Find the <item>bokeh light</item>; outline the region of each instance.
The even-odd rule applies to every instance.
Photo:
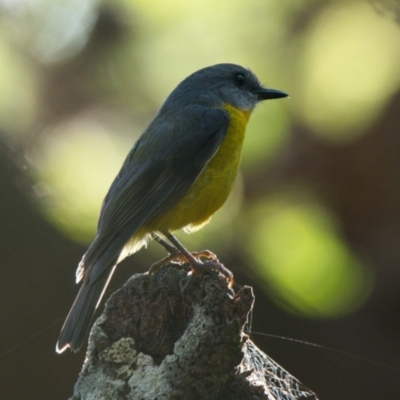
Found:
[[[257,108],[249,121],[243,153],[243,169],[246,170],[256,169],[258,165],[265,163],[265,161],[274,157],[277,151],[283,148],[289,139],[290,120],[288,110],[291,104],[280,102],[263,103]]]
[[[77,55],[87,43],[91,32],[97,18],[98,0],[14,0],[12,1],[3,1],[4,26],[7,34],[11,36],[20,46],[28,49],[32,55],[44,63],[58,63]]]
[[[36,120],[40,108],[38,102],[38,78],[34,73],[33,66],[8,42],[6,37],[0,34],[0,87],[1,91],[0,102],[0,128],[3,133],[8,136],[8,140],[14,141],[18,141],[29,135],[29,129]]]
[[[36,190],[41,193],[41,198],[45,213],[56,226],[73,239],[87,243],[94,237],[101,203],[112,181],[118,172],[129,148],[132,146],[134,135],[132,135],[132,143],[127,143],[127,139],[116,134],[113,126],[104,122],[96,113],[79,116],[53,127],[46,132],[45,140],[37,151],[29,154],[34,166],[35,177],[38,182]]]
[[[249,254],[256,264],[256,273],[268,282],[274,290],[270,293],[276,301],[293,311],[315,317],[334,317],[351,312],[361,305],[371,290],[372,278],[370,269],[363,265],[358,257],[348,249],[332,216],[321,206],[302,194],[294,197],[282,192],[270,198],[253,210],[251,227],[253,227],[247,241]],[[292,197],[297,198],[305,197],[303,201],[293,202]]]
[[[305,39],[304,50],[300,58],[300,74],[298,78],[298,84],[301,89],[298,93],[299,97],[295,103],[299,117],[314,131],[327,139],[337,141],[349,141],[358,136],[377,119],[388,100],[398,88],[400,81],[400,30],[393,20],[382,18],[365,2],[341,2],[333,4],[319,15],[309,29],[308,35]]]

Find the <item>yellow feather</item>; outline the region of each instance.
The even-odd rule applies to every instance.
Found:
[[[146,231],[157,231],[165,233],[178,230],[183,228],[187,231],[194,231],[199,229],[208,222],[213,214],[224,204],[232,189],[238,170],[241,158],[242,149],[247,123],[251,114],[251,110],[245,112],[230,105],[223,107],[227,110],[230,116],[230,124],[226,136],[217,152],[207,165],[193,185],[179,203],[168,213],[151,221],[151,228],[147,225],[142,229]]]

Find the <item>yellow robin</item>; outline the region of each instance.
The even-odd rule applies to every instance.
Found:
[[[91,320],[117,264],[127,256],[139,250],[151,238],[157,240],[171,255],[169,259],[178,258],[190,264],[193,272],[212,268],[220,271],[233,283],[232,274],[216,260],[201,261],[200,256],[214,258],[211,252],[191,253],[174,237],[173,232],[182,229],[189,232],[197,230],[206,224],[214,213],[223,205],[232,189],[239,166],[246,127],[251,113],[259,101],[286,97],[287,93],[277,90],[264,88],[254,74],[249,70],[235,64],[219,64],[199,70],[182,81],[168,97],[150,124],[132,148],[103,201],[96,236],[78,266],[76,278],[82,285],[63,326],[55,349],[60,353],[69,348],[73,351],[79,350],[90,326]]]

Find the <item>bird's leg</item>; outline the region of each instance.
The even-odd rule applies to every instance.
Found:
[[[193,272],[196,273],[202,270],[206,270],[210,269],[218,271],[226,277],[229,282],[230,288],[233,283],[233,275],[228,269],[221,264],[215,254],[208,250],[202,250],[204,251],[190,253],[178,240],[175,236],[169,233],[165,236],[174,244],[172,245],[165,240],[156,233],[152,233],[152,238],[164,247],[169,254],[170,255],[151,265],[149,271],[149,276],[150,276],[159,270],[163,266],[173,262],[189,263]],[[202,257],[213,260],[211,261],[201,262]]]
[[[155,273],[162,267],[176,261],[177,257],[180,258],[185,257],[181,255],[170,254],[170,255],[156,262],[151,265],[148,272],[150,278],[151,276],[151,275]]]
[[[175,262],[185,263],[187,260],[185,256],[174,246],[169,243],[157,234],[158,233],[153,232],[151,236],[156,241],[165,248],[170,255],[152,264],[149,269],[149,277],[156,272],[162,267],[168,264]]]
[[[160,236],[157,233],[153,232],[151,236],[156,241],[165,248],[167,252],[171,255],[175,255],[178,260],[182,262],[187,262],[188,260],[186,258],[178,248],[172,245],[165,240]],[[215,260],[218,261],[218,259],[216,255],[210,251],[208,250],[204,250],[200,252],[195,252],[191,253],[195,258],[199,259],[202,257]]]
[[[229,287],[232,287],[234,280],[232,272],[226,268],[223,264],[221,264],[213,253],[208,251],[204,251],[196,253],[190,253],[178,240],[173,234],[167,232],[166,236],[169,241],[177,248],[186,259],[190,265],[193,273],[198,273],[205,270],[215,270],[221,273],[227,279],[229,283]],[[203,262],[199,259],[202,257],[210,258],[213,260]]]
[[[166,251],[171,255],[173,255],[180,256],[181,254],[177,248],[173,246],[165,240],[158,235],[157,233],[153,232],[151,235],[152,238],[165,248]]]

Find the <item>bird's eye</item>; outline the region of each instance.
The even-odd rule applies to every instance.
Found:
[[[245,77],[242,73],[238,73],[234,75],[234,80],[237,86],[241,87],[242,86],[245,84]]]

